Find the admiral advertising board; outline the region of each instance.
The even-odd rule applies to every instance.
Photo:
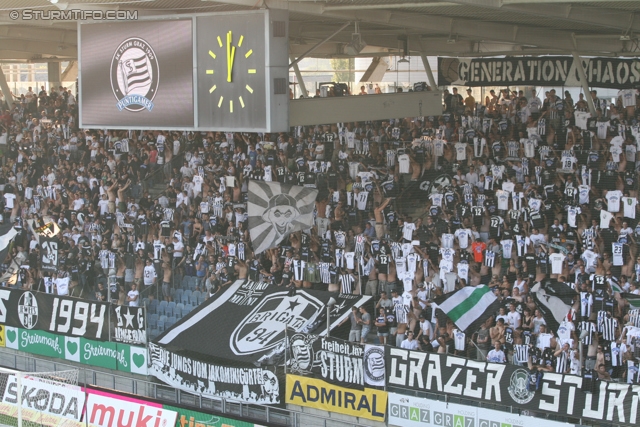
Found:
[[[286,380],[286,403],[318,409],[376,421],[384,422],[387,408],[387,391],[365,388],[360,390],[342,387],[317,379],[288,374]]]

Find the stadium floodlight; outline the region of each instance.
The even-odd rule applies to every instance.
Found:
[[[355,56],[359,54],[367,45],[362,39],[359,30],[359,24],[356,20],[355,25],[355,33],[352,34],[352,38],[350,42],[344,47],[344,53],[351,56]]]

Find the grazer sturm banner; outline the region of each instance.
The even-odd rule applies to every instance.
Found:
[[[287,374],[286,383],[286,403],[328,411],[366,419],[384,422],[387,408],[387,391],[366,388],[362,390],[341,387],[322,380]]]
[[[335,338],[298,333],[289,337],[289,351],[287,359],[288,371],[295,374],[304,375],[310,375],[344,387],[362,389],[364,385],[363,368],[363,359],[364,349],[362,345]]]
[[[388,425],[402,427],[433,427],[437,426],[468,427],[538,427],[542,425],[550,427],[570,427],[574,425],[565,423],[511,413],[504,412],[472,406],[441,402],[402,394],[389,393],[388,418]]]
[[[149,361],[148,372],[170,386],[193,393],[211,397],[223,397],[227,399],[252,403],[269,404],[277,404],[280,400],[279,383],[274,373],[266,369],[235,367],[216,365],[177,354],[163,348],[153,343],[149,343]]]
[[[274,284],[240,279],[216,294],[187,315],[157,339],[156,343],[160,345],[232,361],[238,363],[270,365],[279,361],[286,348],[285,330],[292,331],[288,334],[300,332],[321,335],[326,334],[326,326],[327,304],[332,297],[337,301],[329,312],[331,328],[335,328],[348,317],[353,305],[360,306],[371,298],[370,296],[339,294],[299,288],[294,295]],[[202,337],[202,331],[207,331],[208,335],[205,341]]]
[[[135,307],[115,305],[113,308],[112,319],[115,323],[113,337],[115,341],[133,344],[146,344],[147,340],[147,335],[145,318],[146,312],[144,307]]]
[[[458,58],[438,57],[438,86],[452,85],[473,86],[504,86],[527,85],[562,86],[577,87],[581,85],[577,67],[573,57],[565,56],[544,56],[538,57],[476,58]],[[636,87],[640,86],[640,59],[636,58],[625,59],[619,58],[581,58],[587,79],[589,87],[619,89]]]
[[[562,416],[600,421],[610,423],[619,423],[635,424],[640,420],[638,408],[640,392],[640,385],[602,381],[598,381],[595,393],[582,392],[584,378],[579,376],[558,374],[550,372],[544,373],[537,391],[532,391],[527,388],[529,371],[519,366],[476,361],[459,357],[386,347],[387,386],[449,395],[456,397],[475,399],[507,406],[515,406],[532,411],[553,413]]]
[[[83,300],[76,298],[60,296],[38,292],[0,289],[0,323],[12,327],[45,331],[65,335],[105,341],[109,339],[108,304],[100,302]]]

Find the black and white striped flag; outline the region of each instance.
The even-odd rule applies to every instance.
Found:
[[[294,232],[310,228],[314,225],[313,212],[318,191],[310,188],[275,182],[256,181],[250,180],[248,190],[248,221],[250,237],[256,254],[278,245],[285,237]]]

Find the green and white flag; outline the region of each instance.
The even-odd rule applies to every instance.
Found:
[[[500,303],[489,287],[485,285],[475,286],[477,287],[467,286],[455,292],[435,300],[439,307],[452,321],[460,330],[465,331],[475,332],[480,326],[485,321],[498,310]]]
[[[621,295],[629,304],[630,308],[640,308],[640,295],[635,294],[631,293],[621,293]]]

